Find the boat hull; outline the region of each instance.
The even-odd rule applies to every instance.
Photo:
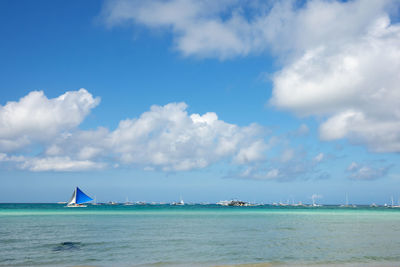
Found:
[[[77,204],[76,204],[71,204],[73,205],[68,205],[65,207],[72,208],[87,207],[87,205]]]

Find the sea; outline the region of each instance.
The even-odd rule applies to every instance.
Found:
[[[186,205],[182,206],[160,205],[101,205],[82,208],[68,208],[61,204],[0,204],[0,266],[253,266],[400,266],[400,209],[393,208],[361,206],[345,208],[334,206],[312,207],[278,207],[269,205],[245,207],[228,207],[213,205]]]

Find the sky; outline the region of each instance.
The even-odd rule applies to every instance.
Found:
[[[195,0],[99,1],[2,0],[0,7],[0,202],[55,202],[68,200],[76,185],[99,202],[124,201],[171,202],[182,198],[187,202],[214,202],[231,199],[268,203],[283,201],[310,203],[313,194],[319,204],[344,203],[347,194],[350,204],[390,203],[391,197],[400,200],[400,3],[395,0],[228,1]]]

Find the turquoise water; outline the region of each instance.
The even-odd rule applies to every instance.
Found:
[[[65,266],[82,265],[105,266],[208,266],[253,263],[267,263],[288,265],[333,264],[357,266],[367,264],[377,265],[390,264],[399,266],[400,260],[400,209],[378,208],[348,208],[330,207],[308,208],[262,206],[258,207],[227,207],[194,205],[190,206],[90,206],[86,208],[66,208],[62,205],[54,204],[0,204],[0,266]]]

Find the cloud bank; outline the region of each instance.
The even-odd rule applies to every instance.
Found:
[[[154,30],[167,30],[172,34],[175,49],[184,55],[205,58],[216,58],[223,60],[255,54],[270,53],[276,56],[281,64],[281,69],[274,74],[272,79],[273,87],[272,97],[268,102],[277,108],[290,111],[300,116],[316,116],[322,121],[320,127],[320,138],[325,141],[346,138],[355,143],[365,145],[373,152],[400,152],[400,60],[400,24],[391,22],[389,11],[399,9],[399,2],[389,0],[353,1],[338,1],[312,0],[304,2],[298,1],[185,1],[181,0],[159,1],[107,1],[102,12],[102,16],[107,26],[112,27],[129,24],[141,25]]]
[[[266,128],[254,123],[247,126],[238,126],[219,119],[216,113],[210,112],[203,114],[188,114],[186,103],[170,103],[163,106],[155,105],[138,117],[122,120],[115,129],[111,130],[103,127],[91,130],[80,130],[79,125],[100,100],[94,97],[85,88],[78,91],[70,91],[56,98],[48,99],[43,92],[32,92],[16,102],[8,102],[4,107],[0,106],[0,117],[4,118],[1,125],[20,125],[0,133],[14,147],[6,146],[0,147],[0,167],[37,172],[50,171],[58,171],[70,172],[107,169],[111,168],[128,167],[151,171],[178,172],[204,168],[219,163],[230,164],[235,172],[228,176],[247,179],[286,181],[305,178],[309,179],[318,176],[317,165],[323,161],[324,154],[309,156],[304,152],[292,149],[285,138],[270,135],[270,131]],[[302,125],[299,129],[301,133],[308,132],[308,126]],[[31,114],[35,123],[22,124],[30,119]]]
[[[18,168],[33,171],[76,171],[102,168],[120,165],[135,166],[149,170],[180,171],[203,168],[224,160],[239,165],[265,160],[268,146],[265,142],[267,130],[256,124],[242,127],[222,121],[213,111],[205,114],[188,114],[186,103],[172,103],[162,106],[153,106],[138,117],[121,121],[114,131],[101,127],[95,130],[82,131],[77,127],[89,113],[99,102],[99,98],[94,98],[85,88],[78,91],[71,91],[53,99],[48,99],[43,92],[31,92],[17,102],[9,102],[4,106],[0,106],[0,131],[1,135],[0,162],[7,164],[15,164]],[[27,156],[29,150],[35,156]]]

